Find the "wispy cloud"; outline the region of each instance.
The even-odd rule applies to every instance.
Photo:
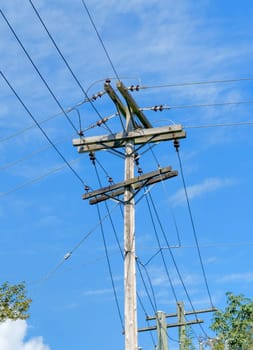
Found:
[[[223,179],[219,178],[207,178],[201,183],[189,186],[186,188],[189,200],[190,199],[200,197],[207,193],[216,191],[217,190],[226,187],[231,186],[235,184],[235,180],[233,179],[227,178]],[[185,193],[184,189],[180,189],[180,190],[176,192],[173,196],[170,197],[170,201],[174,206],[179,205],[183,205],[181,204],[185,203],[186,198],[185,197]]]
[[[223,283],[230,282],[244,282],[249,283],[253,282],[253,272],[247,272],[245,273],[235,273],[229,274],[224,276],[219,279],[219,282],[225,282]]]
[[[84,296],[90,296],[107,295],[112,293],[112,289],[110,288],[106,288],[104,289],[100,289],[88,290],[83,293]]]

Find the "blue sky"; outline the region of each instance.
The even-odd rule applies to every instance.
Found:
[[[157,308],[167,313],[176,312],[176,301],[162,261],[149,213],[146,198],[151,194],[177,266],[184,282],[183,287],[156,219],[156,227],[177,299],[184,302],[187,310],[191,309],[184,285],[195,309],[210,308],[210,302],[196,245],[197,239],[212,301],[216,307],[223,309],[227,290],[252,298],[252,214],[251,210],[252,186],[252,77],[252,5],[250,1],[220,1],[162,0],[136,1],[94,0],[86,3],[112,61],[117,74],[126,86],[139,84],[148,87],[132,94],[142,108],[163,104],[174,108],[161,112],[146,111],[146,115],[155,127],[173,124],[183,124],[188,137],[180,142],[180,153],[193,221],[193,226],[190,219],[178,159],[171,142],[163,142],[142,155],[140,165],[145,173],[157,169],[157,164],[179,170],[179,176],[156,185],[136,204],[136,252],[148,292],[137,269],[138,294],[148,315],[154,312],[148,296],[152,295],[146,272],[151,279]],[[79,114],[84,131],[100,119],[90,104],[83,103],[85,96],[51,42],[28,1],[11,0],[1,5],[1,9],[57,99],[57,104],[13,35],[1,13],[0,20],[1,71],[39,124],[74,170],[74,174],[44,136],[3,79],[0,79],[0,124],[1,128],[0,147],[0,218],[0,248],[1,283],[7,280],[14,284],[26,280],[29,295],[33,300],[29,322],[6,323],[0,326],[0,348],[4,350],[47,350],[101,348],[119,349],[124,347],[121,324],[115,301],[96,207],[82,200],[83,186],[76,174],[93,189],[100,187],[96,174],[87,154],[78,154],[71,142],[77,133],[59,108],[77,107],[66,115],[79,130]],[[81,0],[65,1],[53,0],[49,2],[34,0],[34,4],[55,41],[89,97],[103,90],[103,81],[110,76],[115,87],[116,77],[84,8]],[[108,201],[109,216],[104,204],[99,207],[118,301],[123,316],[123,261],[114,235],[115,231],[122,246],[123,234],[122,212],[116,202]],[[101,185],[106,186],[110,175],[116,183],[122,181],[124,176],[124,160],[102,150],[96,154]],[[106,95],[93,104],[102,117],[113,115],[116,108]],[[211,314],[207,314],[202,328],[194,326],[194,341],[207,334],[212,337],[209,327]],[[155,348],[148,332],[139,336],[139,346],[146,350]],[[106,127],[95,127],[86,131],[85,136],[108,134]],[[169,330],[170,349],[177,349],[177,330]],[[119,118],[114,117],[107,124],[114,132],[122,130]],[[138,326],[146,327],[145,314],[139,305],[138,312]],[[213,81],[217,83],[201,84],[180,84]],[[71,257],[64,261],[64,255],[73,251]]]

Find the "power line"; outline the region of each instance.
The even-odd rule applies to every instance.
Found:
[[[175,87],[185,86],[198,85],[216,84],[223,83],[241,82],[244,81],[253,81],[253,78],[251,77],[247,77],[245,78],[230,79],[222,80],[213,80],[209,81],[191,82],[175,83],[169,84],[157,85],[143,86],[139,86],[139,89],[155,89]]]
[[[251,100],[247,101],[228,101],[217,103],[200,104],[184,105],[180,106],[180,105],[169,106],[167,105],[158,105],[150,107],[145,107],[138,109],[141,111],[155,111],[155,112],[159,111],[175,109],[185,109],[196,108],[215,107],[223,106],[234,105],[253,104],[253,101]]]
[[[163,235],[165,241],[167,245],[170,255],[176,270],[179,278],[184,290],[188,300],[191,306],[193,311],[195,311],[195,309],[191,300],[190,296],[188,292],[181,273],[175,259],[174,254],[173,254],[166,235],[163,227],[157,210],[154,203],[151,193],[148,194],[153,209],[155,214],[158,221],[159,226]],[[159,243],[159,249],[158,253],[162,253],[162,249]],[[200,324],[200,327],[204,333],[206,333],[205,332],[201,326]]]
[[[81,90],[85,96],[87,100],[86,102],[89,102],[94,110],[101,119],[103,119],[103,118],[97,109],[94,105],[92,101],[88,96],[86,92],[81,84],[79,80],[73,71],[66,59],[61,51],[55,41],[41,17],[38,11],[31,0],[29,0],[30,3],[34,11],[39,19],[41,23],[48,35],[54,46],[64,62],[71,74],[74,79]],[[107,125],[107,127],[111,134],[111,131],[110,129]]]
[[[210,124],[202,125],[191,125],[185,126],[184,124],[184,128],[190,129],[199,128],[205,128],[222,127],[227,127],[240,126],[253,125],[253,122],[249,121],[247,122],[241,122],[235,123],[237,122],[225,123]]]
[[[7,195],[11,194],[28,186],[34,183],[38,182],[42,180],[48,176],[56,173],[61,171],[67,167],[69,165],[65,164],[58,167],[56,167],[46,173],[43,174],[37,177],[35,177],[23,183],[16,186],[5,192],[0,192],[0,197],[3,197]],[[79,158],[76,159],[69,162],[69,163],[73,163],[79,160]]]
[[[101,222],[104,222],[109,216],[119,205],[119,203],[117,203],[111,210],[108,214],[101,218],[101,221],[98,221],[96,225],[84,235],[81,239],[72,249],[68,251],[55,267],[51,270],[43,277],[39,279],[39,281],[29,284],[38,284],[43,282],[47,280],[53,276],[65,262],[71,258],[72,256],[88,238],[100,227]]]
[[[199,244],[196,230],[194,222],[190,204],[189,198],[186,185],[184,173],[181,159],[178,148],[176,148],[176,151],[179,163],[182,180],[185,194],[186,200],[190,218],[191,223],[193,231],[195,242],[196,245],[199,258],[203,276],[209,299],[211,306],[214,307],[209,287],[205,270],[202,257],[201,255],[200,248]]]
[[[122,329],[122,331],[124,331],[124,327],[123,318],[121,314],[121,311],[119,306],[119,302],[117,294],[114,280],[112,270],[111,264],[108,251],[107,244],[105,237],[104,229],[102,223],[101,218],[101,214],[99,206],[99,204],[96,205],[96,206],[99,219],[100,223],[100,228],[102,236],[104,248],[105,250],[106,258],[109,271],[114,296],[116,305],[118,311],[119,317],[121,323]],[[93,161],[93,163],[98,181],[101,187],[101,183],[95,161]]]
[[[62,159],[66,164],[75,176],[81,183],[83,185],[85,185],[83,180],[73,168],[62,153],[60,151],[49,137],[33,115],[20,97],[14,89],[4,74],[0,71],[1,76],[19,101],[23,107],[40,130],[44,136],[50,144]]]
[[[82,0],[83,7],[84,7],[95,31],[100,42],[106,55],[114,73],[118,80],[120,80],[119,76],[116,70],[111,58],[99,33],[95,23],[87,6],[84,0]]]
[[[52,90],[49,86],[45,79],[42,75],[40,71],[32,59],[28,52],[25,48],[21,41],[14,30],[10,23],[0,8],[0,12],[6,23],[17,41],[29,60],[32,65],[48,90],[56,103],[69,122],[73,128],[77,133],[78,135],[78,131],[77,129],[71,120],[68,116],[61,104],[55,95]]]
[[[151,279],[147,270],[147,267],[141,262],[139,258],[137,258],[137,265],[142,281],[148,297],[150,301],[150,303],[153,309],[154,314],[158,310],[155,296],[154,289],[152,284]],[[152,293],[153,301],[152,300],[145,282],[145,280],[141,271],[140,266],[144,269],[145,272],[148,279],[148,280],[150,287]]]
[[[0,166],[0,171],[5,170],[14,166],[43,152],[49,149],[52,146],[49,146],[41,148],[34,152],[32,152],[26,155],[25,156],[14,161],[6,164],[2,166]],[[83,133],[91,129],[96,127],[100,127],[102,125],[101,121],[100,121],[93,124],[92,124],[88,127],[86,129],[82,130]],[[103,118],[103,123],[106,123],[106,121],[116,116],[116,114],[111,115],[111,116]],[[28,129],[22,129],[18,134],[20,134],[23,132],[28,131]],[[17,135],[17,133],[15,134],[11,135],[7,138],[9,139],[12,137],[18,136]],[[29,129],[32,128],[36,127],[37,129],[37,125],[34,125],[29,128]],[[65,140],[65,138],[60,141],[57,141],[57,143],[61,142]],[[4,141],[7,139],[2,139],[0,142]]]

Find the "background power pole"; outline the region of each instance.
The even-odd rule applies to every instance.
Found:
[[[167,350],[169,349],[168,344],[167,330],[167,326],[166,322],[165,313],[161,311],[157,311],[156,316],[157,331],[158,337],[158,343],[157,350]]]
[[[179,326],[178,330],[179,332],[179,349],[182,350],[186,350],[186,343],[185,345],[186,339],[186,328],[184,324],[185,324],[184,307],[184,303],[182,302],[177,302],[177,306],[178,322],[180,324],[182,324],[182,326]]]
[[[204,350],[204,343],[201,341],[199,341],[199,350]]]

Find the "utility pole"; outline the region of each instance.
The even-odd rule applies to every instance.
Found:
[[[157,311],[156,315],[156,319],[158,338],[158,345],[157,350],[167,350],[169,349],[168,344],[167,330],[167,326],[166,322],[165,313],[161,311]]]
[[[168,328],[179,327],[179,338],[180,350],[184,349],[186,337],[180,332],[186,329],[185,328],[185,327],[191,325],[202,323],[205,321],[198,319],[186,321],[185,319],[185,315],[194,315],[202,313],[213,312],[218,310],[216,308],[212,308],[190,311],[186,311],[185,312],[184,307],[182,302],[177,302],[177,313],[165,314],[167,313],[159,312],[163,314],[164,319],[166,318],[177,317],[179,322],[167,324],[165,323],[163,327]],[[158,325],[156,326],[152,326],[138,329],[138,332],[144,332],[153,330],[157,330],[158,332],[158,340],[159,338],[159,329]],[[146,319],[148,321],[155,320],[157,319],[157,315],[155,316],[147,316]],[[204,342],[199,342],[200,348],[200,350],[203,350],[203,346]],[[160,350],[166,350],[169,348],[157,348]]]
[[[183,326],[179,326],[178,330],[179,332],[179,349],[181,350],[185,350],[186,348],[185,344],[186,338],[186,329],[185,325],[181,325]],[[184,307],[184,303],[182,302],[177,302],[177,306],[178,322],[180,324],[185,324]]]
[[[124,130],[118,133],[106,135],[88,137],[80,136],[80,138],[73,140],[73,145],[78,147],[78,153],[92,152],[102,150],[109,150],[119,148],[125,148],[124,154],[117,150],[125,159],[125,170],[124,181],[120,183],[89,192],[83,195],[83,199],[90,199],[89,204],[96,204],[111,198],[117,201],[120,195],[124,195],[124,200],[119,201],[124,204],[124,282],[125,296],[124,300],[125,318],[125,350],[138,350],[138,342],[136,288],[136,270],[135,237],[135,209],[134,196],[143,187],[177,176],[177,171],[172,171],[171,167],[160,168],[155,171],[134,177],[134,165],[136,153],[136,147],[138,144],[138,150],[148,143],[170,140],[174,140],[187,137],[180,124],[154,128],[140,109],[121,81],[117,82],[117,88],[125,101],[124,104],[111,86],[109,81],[105,81],[104,88],[120,113],[126,119]],[[133,118],[137,116],[138,124]]]
[[[138,349],[137,338],[137,321],[136,298],[136,271],[135,260],[136,256],[135,251],[135,225],[134,190],[133,186],[131,183],[129,186],[125,186],[124,197],[124,274],[125,298],[125,349]],[[134,140],[131,139],[127,141],[125,148],[125,175],[124,180],[127,181],[134,178],[134,158],[135,154],[134,147]],[[126,133],[133,131],[133,125],[131,111],[126,108]]]

